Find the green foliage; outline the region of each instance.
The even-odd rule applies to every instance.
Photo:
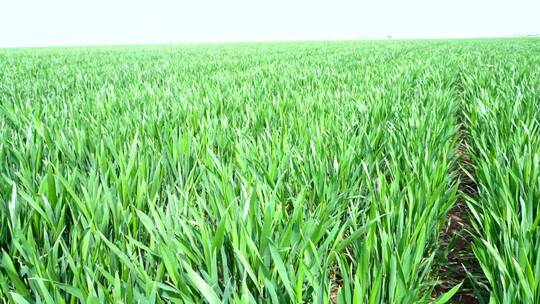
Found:
[[[540,230],[538,226],[540,219],[540,77],[538,44],[528,47],[517,44],[508,47],[508,53],[502,50],[474,58],[476,65],[474,69],[464,66],[467,72],[462,74],[465,121],[475,171],[474,175],[478,186],[478,195],[468,200],[472,211],[474,227],[477,233],[474,252],[490,285],[491,303],[540,303]]]
[[[529,54],[539,44],[534,40],[487,40],[483,41],[292,43],[0,50],[0,297],[16,303],[163,303],[263,303],[428,303],[437,280],[436,257],[439,231],[458,195],[452,172],[456,151],[459,110],[465,106],[482,187],[478,201],[472,200],[480,234],[475,251],[494,288],[508,288],[493,294],[510,299],[538,299],[539,260],[533,250],[538,247],[538,105],[537,57]],[[472,54],[497,67],[498,77],[488,73],[490,67],[479,68]],[[436,303],[444,303],[459,289],[458,285]],[[502,110],[483,114],[481,104]],[[467,88],[464,93],[457,89],[457,78]],[[491,253],[500,255],[501,265]]]

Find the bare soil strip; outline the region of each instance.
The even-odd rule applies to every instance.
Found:
[[[483,274],[471,248],[473,241],[471,234],[471,227],[469,210],[464,197],[475,197],[478,193],[477,183],[471,177],[474,171],[467,143],[467,134],[461,110],[459,110],[457,119],[458,127],[458,145],[456,153],[456,161],[453,170],[459,193],[457,202],[448,213],[447,221],[440,235],[440,253],[444,262],[439,271],[440,282],[435,289],[435,295],[440,295],[449,290],[456,285],[463,282],[461,289],[455,294],[449,303],[480,303],[482,296],[478,284],[482,280]],[[458,78],[457,87],[458,98],[462,98],[463,89],[461,79]]]
[[[438,273],[441,280],[440,284],[436,287],[436,292],[442,294],[461,282],[464,282],[459,292],[452,298],[451,303],[479,303],[475,291],[474,285],[469,276],[476,276],[480,269],[471,248],[472,239],[470,232],[469,210],[464,199],[464,195],[474,197],[477,193],[477,186],[467,173],[471,166],[470,157],[467,153],[466,141],[462,130],[460,130],[460,141],[457,152],[458,159],[454,174],[457,180],[459,193],[458,200],[451,210],[449,211],[447,221],[440,237],[442,251],[445,257],[445,263]]]

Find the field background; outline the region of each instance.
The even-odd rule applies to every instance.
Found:
[[[328,42],[22,49],[0,49],[0,300],[17,303],[161,303],[250,303],[254,302],[299,303],[444,303],[451,298],[494,303],[540,303],[540,214],[540,39],[486,39],[464,40]],[[451,224],[455,215],[460,225]]]

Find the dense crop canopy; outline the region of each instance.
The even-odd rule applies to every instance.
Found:
[[[463,114],[480,187],[479,196],[469,199],[477,232],[475,252],[497,302],[539,300],[540,259],[535,252],[539,245],[539,84],[538,40],[488,40],[478,41],[293,43],[5,50],[0,53],[0,298],[19,303],[115,302],[242,303],[427,303],[438,297],[443,304],[460,286],[443,295],[434,295],[438,277],[439,234],[459,195],[455,172],[460,119]]]

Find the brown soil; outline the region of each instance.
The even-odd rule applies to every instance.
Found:
[[[331,279],[332,285],[330,293],[330,302],[333,304],[337,304],[338,302],[338,294],[339,290],[342,286],[342,280],[340,270],[338,266],[334,264],[330,272]]]
[[[471,161],[467,145],[466,135],[462,128],[459,129],[459,144],[456,155],[457,159],[454,171],[459,193],[457,202],[449,212],[445,226],[440,235],[441,247],[441,252],[447,252],[445,263],[439,271],[439,277],[441,281],[436,287],[434,293],[435,297],[442,295],[456,285],[463,282],[461,289],[455,294],[449,303],[479,303],[470,276],[477,278],[481,277],[481,270],[475,257],[472,251],[471,245],[473,241],[470,233],[471,229],[471,225],[469,215],[469,210],[464,198],[465,196],[472,197],[477,195],[477,185],[470,175],[473,170]]]

